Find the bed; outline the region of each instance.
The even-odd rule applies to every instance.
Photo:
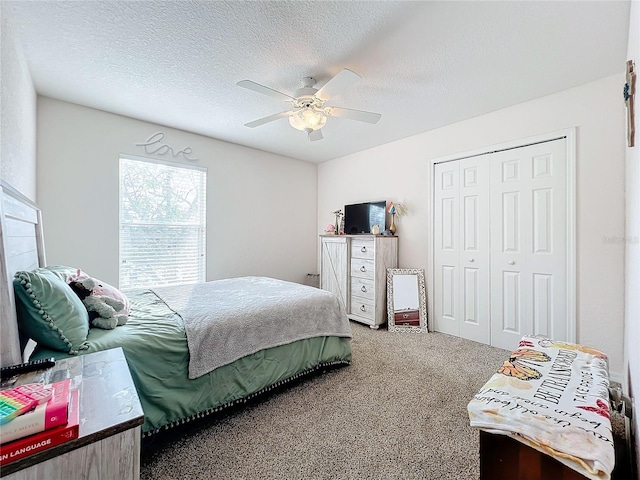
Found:
[[[344,308],[333,294],[312,287],[261,277],[247,277],[172,288],[140,289],[125,292],[131,304],[131,312],[127,323],[112,330],[86,329],[86,339],[78,322],[65,325],[65,317],[75,317],[77,306],[70,297],[66,303],[47,299],[53,284],[58,295],[76,266],[46,266],[40,209],[7,184],[0,181],[1,194],[0,201],[0,305],[2,318],[1,361],[2,366],[21,362],[25,356],[35,359],[53,356],[58,359],[118,347],[123,348],[145,415],[142,436],[148,436],[246,401],[301,377],[351,363],[351,332]],[[233,325],[227,326],[223,318],[233,307],[223,299],[234,297],[240,300]],[[203,329],[203,306],[210,301],[215,307],[212,311],[211,328]],[[268,297],[282,304],[283,310],[267,307],[253,300]],[[25,325],[25,309],[35,306],[37,320]],[[200,343],[195,345],[194,322],[200,330]],[[56,309],[60,309],[70,314],[61,316]]]

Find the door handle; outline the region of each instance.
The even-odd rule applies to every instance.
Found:
[[[511,260],[509,261],[508,262],[509,265],[514,265],[515,263],[515,261]]]
[[[475,261],[474,258],[469,258],[468,261],[470,262],[474,262]]]

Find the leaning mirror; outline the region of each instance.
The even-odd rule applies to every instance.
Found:
[[[426,291],[424,269],[387,269],[387,297],[388,331],[393,332],[409,332],[424,333],[428,332],[426,309]]]

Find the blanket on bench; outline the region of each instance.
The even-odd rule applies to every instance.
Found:
[[[565,342],[555,342],[546,338],[525,336],[520,342],[519,347],[467,405],[471,426],[496,434],[507,435],[553,457],[588,478],[595,480],[608,480],[614,467],[615,458],[608,399],[609,380],[607,358],[605,354],[589,347]]]

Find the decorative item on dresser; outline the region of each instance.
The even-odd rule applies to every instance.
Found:
[[[375,329],[386,322],[386,272],[388,268],[396,268],[398,251],[397,236],[357,235],[342,235],[340,236],[321,236],[321,288],[335,293],[345,305],[349,319],[366,324]]]
[[[334,211],[333,214],[335,217],[335,233],[339,235],[340,234],[342,233],[342,220],[344,216],[344,215],[341,209]]]
[[[399,203],[389,202],[387,209],[388,212],[391,216],[391,223],[389,229],[392,234],[395,235],[397,228],[395,222],[395,215],[402,216],[407,215],[408,211],[404,204]]]
[[[423,269],[391,269],[387,270],[387,296],[388,330],[393,332],[428,333],[427,325],[425,276]]]

